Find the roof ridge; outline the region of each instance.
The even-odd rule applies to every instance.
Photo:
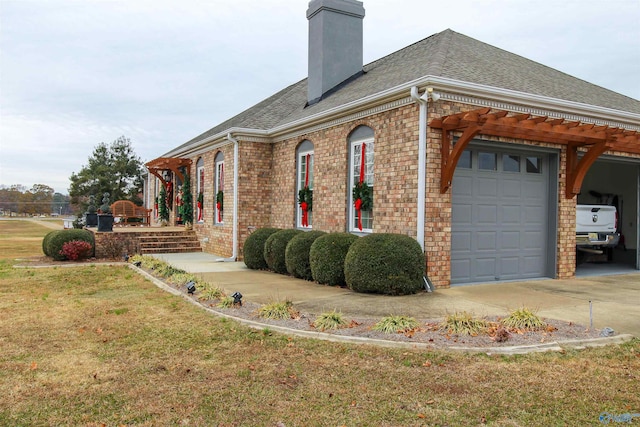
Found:
[[[434,75],[440,75],[442,71],[449,52],[449,49],[446,47],[451,44],[451,40],[456,33],[450,29],[445,30],[435,35],[441,36],[435,39],[436,43],[436,48],[433,54],[432,59],[432,66],[434,70]]]

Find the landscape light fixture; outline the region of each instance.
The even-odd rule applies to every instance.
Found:
[[[188,294],[193,295],[193,294],[196,290],[195,282],[193,281],[189,281],[186,285],[186,289],[187,287]]]
[[[234,305],[236,304],[242,306],[242,295],[241,293],[236,291],[231,295],[234,300]]]
[[[133,266],[140,267],[142,262],[140,261],[136,261],[132,264],[135,265]]]

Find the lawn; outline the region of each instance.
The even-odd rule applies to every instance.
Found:
[[[599,416],[604,412],[615,415],[640,413],[640,340],[618,346],[556,353],[506,357],[387,349],[334,343],[290,337],[265,330],[252,330],[228,320],[213,316],[175,296],[165,293],[127,267],[14,268],[15,258],[41,255],[38,245],[24,238],[42,237],[50,230],[33,223],[17,226],[21,222],[11,221],[10,228],[0,221],[0,358],[0,425],[14,426],[61,425],[98,426],[205,426],[479,426],[600,425]],[[633,418],[633,424],[640,424],[640,418]]]

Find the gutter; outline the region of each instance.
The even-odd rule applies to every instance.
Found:
[[[422,96],[419,96],[418,87],[413,85],[410,93],[412,99],[416,101],[419,105],[419,132],[418,171],[417,226],[416,239],[420,245],[423,252],[425,251],[425,244],[424,240],[425,228],[426,194],[426,143],[428,103],[429,99],[436,102],[441,96],[434,93],[432,87],[427,87]],[[423,277],[425,290],[428,292],[433,292],[434,288],[426,273]]]
[[[416,239],[424,252],[425,248],[424,243],[426,199],[426,142],[427,120],[428,93],[427,91],[419,97],[418,86],[411,87],[411,96],[419,105],[419,140],[418,163],[418,174],[417,221],[417,234]]]
[[[238,190],[239,162],[238,157],[239,147],[238,149],[239,143],[237,139],[233,138],[231,133],[227,133],[226,139],[234,144],[234,154],[233,191],[233,223],[232,228],[233,250],[232,257],[220,259],[223,262],[234,262],[237,260],[238,250],[238,225],[239,221],[238,216]]]

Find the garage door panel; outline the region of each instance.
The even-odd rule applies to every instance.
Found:
[[[452,211],[452,222],[461,225],[471,225],[473,216],[472,214],[473,210],[473,205],[470,203],[458,203],[458,208],[454,211]]]
[[[524,263],[523,264],[523,273],[527,278],[538,277],[540,269],[544,266],[545,260],[542,256],[524,256],[523,259]]]
[[[470,176],[460,176],[457,180],[460,184],[459,183],[460,189],[460,193],[457,195],[460,197],[468,196],[472,196],[473,192],[473,178]]]
[[[497,231],[481,231],[476,233],[477,239],[476,243],[475,248],[480,251],[495,251],[497,240]]]
[[[522,187],[522,193],[530,195],[530,197],[538,200],[542,200],[542,196],[546,194],[545,188],[547,183],[543,180],[538,180],[538,175],[525,175],[525,177],[529,177],[533,176],[536,177],[536,181],[524,181]]]
[[[472,233],[468,231],[464,232],[461,231],[452,236],[451,244],[452,246],[452,252],[464,252],[469,253],[471,250],[471,243]]]
[[[500,249],[507,250],[515,250],[515,251],[519,250],[521,246],[520,235],[521,235],[520,231],[503,231],[501,234],[501,242]]]
[[[474,181],[475,185],[475,192],[474,196],[477,195],[483,197],[488,197],[495,198],[498,194],[498,182],[496,177],[492,176],[490,177],[479,177]]]
[[[521,222],[521,206],[517,205],[503,205],[501,212],[502,213],[501,222],[502,225],[519,225]]]
[[[523,231],[524,237],[521,247],[526,250],[527,249],[533,249],[537,250],[543,246],[546,242],[545,235],[537,230],[533,231]]]
[[[487,258],[477,258],[475,264],[475,276],[486,280],[494,280],[496,275],[496,257],[489,257]]]
[[[452,284],[540,277],[546,276],[549,227],[548,215],[550,167],[544,166],[545,174],[527,173],[523,166],[520,173],[513,166],[504,172],[500,162],[496,170],[456,169],[452,187],[452,225],[451,280]],[[548,165],[548,157],[535,152],[535,157],[540,158]],[[526,158],[526,154],[520,154],[521,158]],[[499,154],[498,159],[504,158]]]
[[[471,260],[467,258],[465,259],[452,259],[451,264],[452,271],[455,270],[458,276],[463,280],[470,281],[471,279]]]
[[[492,225],[496,225],[498,216],[497,213],[497,206],[493,205],[478,205],[475,210],[476,214],[474,223],[477,224]]]
[[[506,277],[510,278],[514,276],[519,274],[520,268],[519,261],[519,257],[515,256],[513,257],[505,257],[501,258],[501,265],[499,278],[504,280]]]
[[[526,227],[527,225],[532,224],[539,225],[547,222],[547,211],[545,207],[537,206],[523,206],[522,209],[524,216],[524,221],[523,225]]]
[[[520,199],[523,191],[520,179],[511,178],[504,181],[501,187],[501,191],[500,195],[504,198],[508,199],[509,198]]]

